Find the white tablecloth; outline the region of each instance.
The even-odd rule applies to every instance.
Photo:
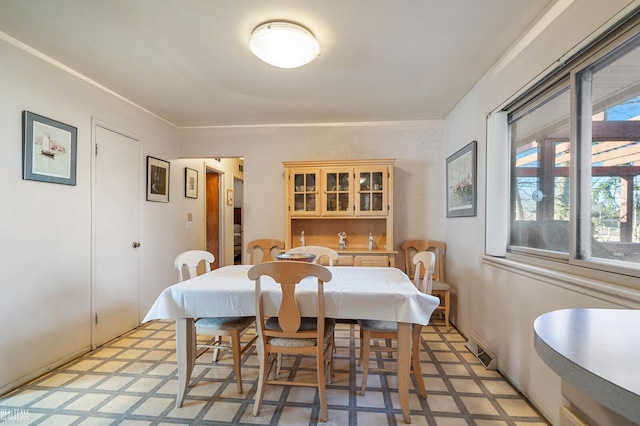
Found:
[[[438,305],[440,299],[419,292],[405,273],[395,268],[361,267],[328,267],[333,276],[331,281],[325,283],[325,315],[330,318],[343,319],[368,319],[387,320],[427,325],[432,313]],[[250,265],[227,266],[171,286],[161,293],[143,320],[189,318],[225,316],[255,316],[254,283],[247,275]],[[303,283],[296,293],[303,315],[310,316],[315,315],[315,303],[304,302],[315,298],[315,282],[310,279],[308,283]],[[264,301],[266,315],[275,315],[279,292],[275,291],[273,296]],[[265,276],[262,281],[263,290],[276,289],[277,284]]]

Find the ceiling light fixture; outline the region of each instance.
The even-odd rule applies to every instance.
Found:
[[[320,44],[310,31],[300,26],[292,23],[284,22],[269,22],[256,27],[250,38],[249,45],[252,53],[265,62],[271,65],[282,68],[294,68],[302,66],[308,63],[320,54]]]

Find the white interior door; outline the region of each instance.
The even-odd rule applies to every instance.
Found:
[[[140,276],[139,272],[140,256],[139,242],[140,232],[140,148],[139,141],[95,124],[95,140],[97,145],[95,161],[94,236],[94,251],[93,320],[94,324],[93,347],[99,346],[139,325]]]

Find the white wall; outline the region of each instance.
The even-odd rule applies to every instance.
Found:
[[[91,194],[92,116],[138,137],[142,145],[141,170],[146,170],[146,155],[171,160],[170,204],[145,202],[144,178],[141,183],[141,297],[140,316],[144,315],[161,290],[177,280],[172,261],[179,251],[203,245],[203,195],[198,200],[184,199],[184,165],[203,170],[203,161],[177,160],[177,131],[175,127],[9,43],[0,33],[0,149],[0,269],[3,275],[0,279],[0,321],[3,325],[0,340],[0,394],[32,376],[90,348],[91,338]],[[78,128],[77,185],[71,186],[22,180],[22,145],[21,114],[24,109],[74,126]],[[185,227],[186,211],[195,211],[199,223],[191,228]]]
[[[421,238],[444,239],[444,190],[443,121],[422,121],[420,122],[344,124],[336,125],[286,126],[230,128],[195,128],[179,130],[180,155],[186,157],[244,157],[244,219],[243,226],[245,242],[261,238],[274,238],[283,240],[285,235],[284,172],[282,161],[384,158],[395,158],[394,179],[394,244],[397,249],[404,240]],[[398,255],[396,265],[403,265],[402,257]]]
[[[478,180],[479,200],[477,217],[446,219],[446,240],[448,244],[447,280],[454,288],[457,310],[456,326],[465,334],[477,336],[498,354],[499,368],[555,424],[558,420],[558,407],[561,401],[559,378],[540,360],[533,346],[533,323],[536,317],[546,312],[569,307],[639,307],[638,303],[622,297],[611,297],[595,292],[584,294],[571,286],[519,272],[500,262],[483,262],[486,214],[491,214],[491,207],[484,204],[486,169],[486,128],[485,115],[503,103],[551,65],[632,2],[627,0],[594,1],[584,0],[558,1],[533,31],[531,38],[524,38],[518,46],[504,57],[467,95],[446,118],[446,156],[450,155],[473,139],[478,139]]]

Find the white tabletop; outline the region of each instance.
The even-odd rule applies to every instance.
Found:
[[[535,336],[535,348],[542,359],[563,379],[595,400],[636,423],[640,423],[640,377],[638,371],[640,347],[639,331],[640,325],[640,311],[623,309],[565,309],[544,314],[537,318],[534,324]]]
[[[333,276],[332,280],[324,284],[326,317],[341,319],[372,319],[414,323],[426,325],[439,302],[438,298],[419,292],[405,273],[396,268],[362,267],[328,267]],[[227,266],[171,286],[161,293],[142,322],[158,319],[192,318],[226,316],[255,316],[254,283],[247,275],[250,265]],[[308,284],[303,282],[296,295],[301,306],[302,315],[314,315],[316,303],[304,303],[305,299],[313,300],[315,293],[315,282],[310,279]],[[267,315],[276,315],[277,296],[280,292],[274,291],[274,297],[263,301]],[[279,288],[272,280],[264,278],[262,282],[263,290]]]

